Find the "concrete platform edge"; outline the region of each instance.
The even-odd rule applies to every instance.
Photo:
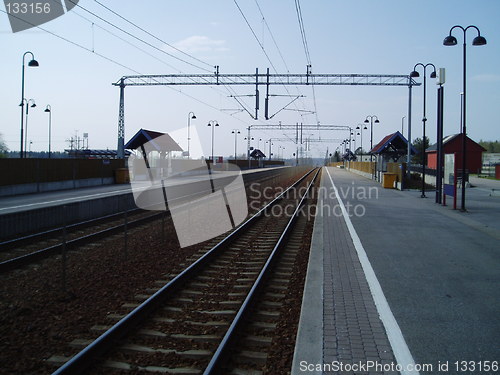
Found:
[[[323,216],[317,215],[315,219],[311,243],[306,281],[305,281],[301,312],[292,365],[291,374],[296,375],[304,373],[300,368],[300,361],[306,361],[310,364],[323,364],[323,257]],[[318,198],[318,207],[324,198],[324,192],[322,189]],[[308,372],[308,374],[322,374],[321,371]],[[321,179],[321,185],[323,185],[324,173]]]

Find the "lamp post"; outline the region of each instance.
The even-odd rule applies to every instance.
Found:
[[[25,74],[25,57],[28,53],[29,54],[31,55],[31,59],[28,64],[29,67],[38,67],[39,63],[35,60],[33,53],[29,51],[28,51],[23,54],[22,63],[22,80],[21,103],[20,102],[21,109],[21,115],[20,138],[20,158],[23,158],[23,142],[24,120],[24,94],[25,88],[24,90]]]
[[[51,158],[51,112],[51,106],[49,105],[47,105],[45,110],[44,111],[44,112],[49,113],[48,128],[48,134],[49,138],[48,143],[48,158]]]
[[[272,143],[272,139],[268,139],[270,140],[265,142],[265,143],[269,143],[269,155],[268,160],[271,160],[272,156],[272,147],[274,144]]]
[[[361,131],[366,130],[367,130],[367,126],[362,124],[357,124],[359,125],[355,128],[360,131],[359,132],[361,137],[361,161],[363,161],[363,135],[362,137],[363,132]]]
[[[244,137],[244,141],[245,139],[247,142],[247,156],[249,163],[249,169],[251,165],[250,157],[252,145],[251,147],[251,141],[253,141],[256,139],[253,137]]]
[[[464,109],[463,102],[463,97],[464,93],[462,91],[460,94],[460,133],[464,132],[463,131],[463,107]]]
[[[479,46],[486,45],[487,43],[486,39],[480,35],[480,31],[475,25],[470,25],[465,28],[459,25],[456,25],[451,28],[448,36],[444,39],[443,44],[446,46],[453,46],[457,44],[457,39],[452,35],[452,31],[457,28],[463,31],[463,105],[463,113],[462,136],[462,184],[461,207],[461,211],[466,211],[465,204],[465,182],[466,160],[466,139],[467,135],[466,128],[466,31],[472,28],[476,30],[478,35],[473,39],[472,46]]]
[[[423,74],[424,78],[423,83],[423,116],[422,120],[423,126],[422,152],[422,179],[421,198],[425,198],[425,177],[426,155],[425,150],[426,128],[426,120],[427,122],[426,113],[426,68],[431,65],[434,70],[430,73],[430,78],[436,78],[436,69],[434,64],[430,63],[424,64],[420,63],[416,63],[413,70],[410,74],[410,77],[414,78],[419,77],[419,74],[416,70],[417,66],[423,66]]]
[[[370,152],[372,148],[373,150],[373,122],[378,123],[380,122],[377,116],[375,115],[370,115],[365,118],[364,123],[370,123]],[[375,121],[372,120],[375,118]],[[370,160],[372,159],[370,156]],[[371,120],[368,120],[369,119]]]
[[[27,157],[28,139],[28,119],[30,103],[31,103],[31,108],[37,107],[34,99],[23,99],[22,104],[23,107],[25,102],[26,104],[26,110],[25,114],[26,118],[25,126],[25,130],[24,137],[25,135],[24,144],[24,157]]]
[[[234,159],[236,162],[237,158],[237,135],[240,134],[240,131],[236,129],[233,129],[231,133],[235,135],[235,142],[234,146],[235,145]]]
[[[187,148],[188,158],[190,158],[190,121],[192,119],[196,119],[194,112],[189,112],[188,115],[188,127],[187,144]]]
[[[370,123],[370,162],[373,163],[373,154],[372,156],[371,151],[373,148],[373,120],[375,117],[375,123],[379,123],[379,118],[375,115],[368,115],[364,121],[365,124]],[[372,179],[374,179],[375,175],[375,167],[372,163],[371,167],[372,171]]]
[[[212,129],[212,133],[211,152],[212,164],[215,165],[214,154],[214,129],[219,126],[218,122],[215,120],[210,120],[207,126],[211,127]]]

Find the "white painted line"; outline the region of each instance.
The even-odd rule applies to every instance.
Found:
[[[397,363],[401,365],[403,369],[400,374],[406,375],[407,374],[418,375],[419,371],[407,371],[407,369],[415,369],[415,363],[398,324],[391,310],[381,287],[358,235],[351,221],[343,202],[327,167],[325,167],[343,215],[361,264],[381,320],[384,326],[396,359]]]

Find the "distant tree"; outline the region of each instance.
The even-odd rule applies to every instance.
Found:
[[[7,157],[7,155],[8,151],[9,151],[7,146],[3,139],[3,136],[0,132],[0,157],[5,158],[3,157]]]
[[[480,140],[478,143],[483,147],[485,148],[487,153],[500,153],[500,142],[498,141],[484,141]]]
[[[422,150],[422,138],[416,138],[413,142],[413,146],[416,150],[417,153],[412,157],[412,163],[417,164],[422,164],[423,157]],[[425,149],[429,148],[430,143],[429,139],[426,135],[425,140]]]

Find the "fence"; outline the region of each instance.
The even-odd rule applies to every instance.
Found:
[[[110,184],[114,182],[114,174],[116,170],[124,167],[126,162],[122,159],[34,159],[0,159],[0,196],[4,196],[33,193],[99,185]]]

